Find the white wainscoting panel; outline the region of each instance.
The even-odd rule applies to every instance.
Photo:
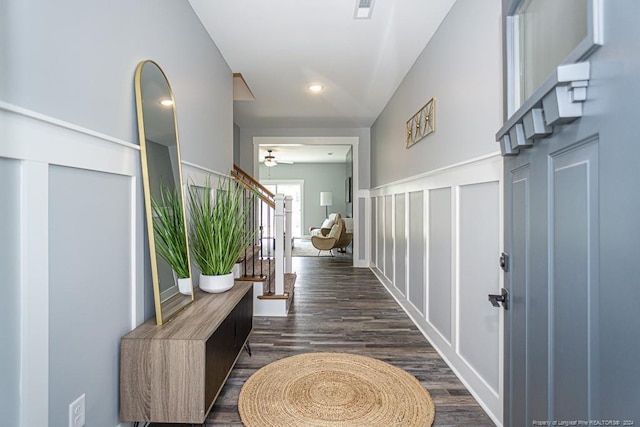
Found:
[[[87,418],[93,425],[119,426],[117,373],[120,337],[153,314],[152,290],[144,215],[139,145],[135,142],[125,141],[14,106],[0,102],[0,128],[3,134],[0,146],[0,194],[5,202],[13,200],[17,215],[0,208],[0,231],[4,239],[0,251],[10,248],[14,258],[2,257],[10,265],[6,270],[13,287],[5,295],[4,301],[13,301],[12,310],[2,311],[9,326],[19,318],[18,329],[13,328],[16,335],[18,352],[7,354],[7,368],[20,374],[7,377],[11,392],[6,402],[19,399],[6,420],[19,427],[66,425],[66,409],[72,400],[85,392],[87,404]],[[186,167],[198,183],[210,172],[193,164]],[[15,292],[19,292],[17,306]]]
[[[503,213],[502,190],[502,159],[497,153],[370,190],[372,202],[376,208],[372,216],[372,228],[375,232],[375,254],[370,261],[372,270],[483,407],[498,426],[502,426],[503,311],[492,307],[487,300],[487,294],[499,292],[502,285],[502,276],[498,261],[502,244]]]
[[[368,241],[370,234],[366,232],[370,228],[366,225],[368,224],[369,212],[369,208],[367,205],[368,197],[358,197],[357,201],[358,207],[359,217],[357,221],[357,232],[360,237],[357,244],[357,256],[354,245],[354,255],[356,258],[354,264],[357,267],[368,267],[368,255],[367,247],[371,245]],[[355,245],[355,241],[351,244]]]
[[[2,390],[0,394],[0,414],[2,414],[2,422],[9,426],[18,426],[20,414],[20,367],[21,363],[20,338],[20,234],[20,161],[0,158],[0,270],[2,274],[2,298],[0,298],[0,337],[2,337],[2,350],[0,350],[0,378],[2,378]]]
[[[100,405],[87,405],[86,419],[97,419],[108,425],[118,425],[118,396],[112,392],[118,388],[119,362],[113,351],[119,347],[120,338],[130,330],[131,294],[130,290],[131,252],[131,178],[122,175],[51,165],[49,173],[49,337],[51,344],[49,350],[49,426],[64,425],[68,417],[68,404],[74,400],[85,390],[91,401],[98,401]]]
[[[407,250],[406,217],[405,213],[406,209],[405,194],[397,194],[395,197],[395,225],[394,230],[395,252],[394,256],[395,262],[395,277],[393,282],[395,286],[402,295],[406,296],[406,280]]]
[[[384,216],[385,220],[384,229],[384,254],[385,276],[391,281],[393,281],[394,269],[393,251],[394,246],[393,231],[393,203],[391,194],[384,197]]]
[[[409,194],[409,216],[408,220],[409,226],[409,261],[408,265],[409,277],[409,289],[408,300],[419,313],[421,318],[425,318],[425,294],[426,290],[425,271],[426,254],[424,212],[424,191],[414,191]]]
[[[452,249],[453,245],[452,232],[453,228],[452,213],[452,193],[451,188],[439,188],[428,191],[428,222],[429,232],[427,241],[429,254],[427,267],[428,275],[428,290],[427,295],[428,321],[442,336],[447,342],[451,344],[452,322],[452,301],[454,288],[452,286]]]
[[[377,215],[377,199],[374,197],[370,197],[370,204],[371,208],[370,213],[370,217],[371,219],[369,229],[371,237],[369,242],[370,250],[370,255],[371,265],[375,266],[379,265],[377,255],[378,257],[377,244],[377,228],[378,224]]]
[[[376,260],[376,264],[381,272],[384,274],[385,272],[385,225],[385,212],[384,197],[376,197],[376,205],[377,209],[376,216],[377,220],[376,227],[376,243],[377,245],[376,250],[377,256]]]
[[[8,192],[18,194],[20,214],[19,235],[19,307],[20,325],[18,329],[20,354],[19,414],[21,427],[36,425],[60,425],[66,422],[66,406],[84,392],[87,400],[87,417],[102,425],[118,425],[117,384],[118,343],[121,336],[144,319],[144,301],[145,279],[142,268],[137,268],[144,258],[144,219],[136,213],[142,212],[139,147],[134,144],[3,103],[0,107],[0,126],[3,130],[0,159],[19,165],[19,181],[9,182]],[[117,183],[110,191],[101,185],[90,185],[96,175]],[[73,287],[79,291],[71,298],[66,298],[59,285]],[[57,181],[59,171],[72,171],[72,178],[65,183]],[[74,273],[93,271],[96,279],[78,280]],[[93,204],[94,215],[83,215],[85,209]],[[64,371],[59,362],[63,360],[74,369]],[[60,334],[69,336],[71,343],[58,340]],[[99,408],[89,403],[100,399],[105,398]],[[60,328],[62,316],[69,320],[66,327]],[[108,238],[108,244],[93,237]],[[118,223],[117,233],[109,226]],[[64,247],[75,249],[73,253],[65,252]],[[96,357],[86,354],[98,350]],[[65,205],[71,210],[65,212],[61,210]],[[58,228],[64,222],[66,229]],[[92,344],[86,337],[96,340]]]
[[[493,307],[487,300],[487,294],[500,294],[500,270],[496,267],[500,250],[500,243],[498,239],[500,235],[500,223],[496,210],[499,205],[500,189],[497,181],[461,186],[459,190],[459,222],[458,305],[457,309],[458,341],[458,352],[497,395],[499,391],[499,338],[499,323],[501,310]]]

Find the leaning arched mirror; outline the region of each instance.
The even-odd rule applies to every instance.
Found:
[[[184,198],[175,106],[172,91],[164,73],[154,61],[143,61],[137,67],[135,77],[135,88],[145,204],[157,325],[161,325],[193,301]]]

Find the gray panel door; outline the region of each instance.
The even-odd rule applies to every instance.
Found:
[[[532,425],[533,421],[560,420],[589,420],[598,403],[597,393],[589,393],[598,389],[598,332],[599,314],[596,306],[600,285],[597,269],[599,245],[598,221],[598,153],[599,141],[596,137],[574,142],[555,138],[540,144],[517,159],[506,161],[507,215],[507,247],[511,257],[511,267],[507,284],[511,302],[507,317],[507,334],[510,390],[508,402],[512,406],[511,425]]]
[[[552,134],[504,161],[505,218],[504,249],[510,256],[509,268],[505,275],[505,286],[509,294],[509,308],[505,313],[505,426],[560,425],[640,425],[640,283],[638,267],[640,260],[640,136],[637,130],[640,94],[640,30],[635,17],[640,16],[640,3],[633,1],[604,2],[605,44],[588,58],[592,72],[582,117],[569,124],[555,126]]]

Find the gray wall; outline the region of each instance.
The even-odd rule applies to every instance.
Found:
[[[289,179],[304,180],[303,209],[303,221],[302,234],[308,234],[309,226],[319,226],[325,218],[325,208],[320,206],[320,192],[329,191],[333,193],[333,206],[328,208],[329,213],[337,212],[344,216],[348,213],[345,201],[345,183],[346,175],[344,163],[299,163],[290,165],[282,164],[269,168],[260,163],[259,181]]]
[[[499,1],[458,0],[372,127],[371,132],[371,186],[375,187],[497,151],[494,134],[502,126],[502,89],[501,14]],[[405,149],[405,123],[432,97],[436,97],[436,131],[417,143],[409,149]]]
[[[86,418],[89,424],[111,426],[118,425],[118,388],[119,366],[118,349],[121,336],[130,330],[131,291],[118,283],[128,283],[129,270],[121,267],[131,261],[130,251],[132,238],[129,217],[131,209],[130,181],[127,177],[72,168],[55,166],[50,169],[50,192],[57,195],[49,203],[50,224],[49,241],[50,254],[49,289],[50,294],[49,331],[49,426],[67,426],[69,403],[86,392]],[[77,230],[92,230],[88,233],[78,233]],[[86,252],[94,253],[91,257],[84,256]]]
[[[502,125],[502,56],[500,0],[457,0],[447,16],[371,129],[371,190],[373,215],[372,269],[423,331],[431,343],[456,371],[497,424],[502,418],[502,401],[500,395],[500,314],[487,303],[485,295],[499,291],[499,268],[495,262],[500,244],[500,205],[499,194],[502,162],[494,134]],[[409,148],[405,148],[405,123],[432,97],[436,97],[435,132]]]
[[[499,205],[500,190],[498,182],[487,182],[462,187],[459,194],[460,206],[459,214],[460,234],[459,248],[460,256],[459,281],[459,297],[460,305],[458,322],[460,331],[459,352],[493,388],[499,389],[499,373],[494,361],[499,357],[499,335],[493,332],[500,330],[498,312],[489,304],[484,304],[488,295],[487,288],[478,285],[480,276],[485,283],[500,284],[500,270],[495,267],[496,254],[500,253],[500,222],[495,209]],[[482,226],[478,226],[478,218],[482,218]]]
[[[240,127],[238,126],[234,123],[233,130],[233,161],[234,163],[239,165],[240,163]]]
[[[53,2],[42,0],[4,0],[6,25],[0,25],[0,40],[9,41],[10,47],[3,58],[3,71],[0,75],[0,100],[127,141],[137,141],[133,79],[136,65],[143,59],[154,59],[163,69],[174,91],[183,161],[191,161],[214,170],[227,171],[232,161],[233,116],[232,105],[232,72],[186,1],[154,0],[91,2],[80,0],[64,0]]]
[[[447,341],[451,342],[452,324],[451,326],[452,271],[452,225],[451,188],[443,188],[429,191],[429,238],[427,242],[430,256],[428,267],[428,275],[429,285],[427,298],[429,313],[428,319],[439,332],[444,336]]]
[[[0,225],[0,270],[2,274],[2,298],[0,298],[0,338],[2,342],[0,349],[0,419],[5,426],[18,426],[18,411],[20,399],[19,389],[20,343],[20,296],[19,279],[20,275],[19,264],[20,195],[17,190],[19,183],[19,162],[0,158]]]
[[[153,315],[146,232],[142,218],[144,210],[138,152],[132,144],[138,144],[133,81],[136,64],[145,59],[155,60],[164,70],[175,95],[182,160],[224,173],[231,168],[233,156],[232,72],[186,1],[154,0],[95,2],[64,0],[54,3],[42,0],[5,0],[0,3],[0,54],[3,66],[0,75],[0,119],[23,124],[0,142],[0,199],[6,201],[40,186],[51,204],[43,225],[47,231],[31,251],[45,254],[49,267],[48,316],[45,312],[35,327],[49,337],[48,352],[35,354],[23,343],[30,343],[17,321],[25,313],[35,318],[30,300],[18,305],[18,285],[31,277],[14,278],[20,274],[18,235],[15,213],[3,203],[0,209],[0,252],[0,270],[5,274],[0,322],[0,338],[9,345],[0,352],[0,419],[8,425],[67,425],[67,405],[82,393],[86,393],[87,425],[111,427],[118,424],[118,387],[119,339],[135,323]],[[49,373],[41,393],[28,386],[26,399],[20,373],[25,359],[42,361]],[[45,166],[49,173],[28,175],[24,182],[18,182],[17,166],[4,167],[10,157],[26,165]],[[21,411],[39,422],[17,421]],[[103,169],[135,171],[130,179],[127,172],[104,173]],[[32,364],[29,379],[37,378]]]
[[[425,265],[426,255],[424,250],[425,246],[424,235],[425,228],[424,213],[424,192],[420,191],[414,191],[408,194],[409,200],[408,220],[409,224],[408,248],[410,255],[408,268],[409,282],[409,286],[407,298],[424,317],[425,309],[425,303],[424,299],[425,291]]]

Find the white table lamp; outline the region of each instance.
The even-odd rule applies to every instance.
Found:
[[[332,204],[332,192],[321,192],[320,195],[320,205],[325,207],[325,217],[328,218],[328,207],[333,205]]]

